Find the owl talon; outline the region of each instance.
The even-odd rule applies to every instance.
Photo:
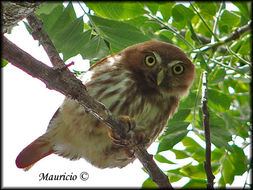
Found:
[[[135,157],[134,154],[134,150],[133,150],[126,148],[125,151],[126,157],[129,159],[133,159]]]
[[[138,144],[136,145],[141,144],[145,144],[146,142],[145,136],[144,132],[140,131],[139,131],[135,133],[135,139],[134,137],[135,141],[135,144]]]
[[[128,128],[127,134],[125,138],[123,138],[118,135],[114,132],[113,131],[109,131],[109,136],[113,143],[120,146],[129,146],[133,144],[131,139],[133,139],[134,133],[133,129],[134,130],[136,126],[136,124],[134,118],[130,118],[129,116],[122,115],[124,116],[119,116],[119,118]]]
[[[136,125],[134,118],[130,118],[129,116],[123,115],[121,116],[119,116],[119,118],[121,121],[122,122],[126,125],[128,126],[128,132],[134,129],[135,129]]]
[[[115,133],[111,131],[109,131],[109,137],[114,144],[121,146],[127,146],[128,145],[127,140],[120,138],[120,136]]]
[[[125,146],[132,147],[139,144],[148,144],[150,140],[146,138],[146,137],[145,133],[141,130],[135,129],[136,128],[136,124],[134,120],[134,118],[130,118],[129,116],[119,116],[119,118],[125,125],[129,127],[126,137],[124,138],[121,137],[112,131],[109,132],[109,136],[113,143],[120,146]]]

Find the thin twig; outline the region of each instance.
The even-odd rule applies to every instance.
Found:
[[[214,43],[206,44],[206,45],[192,51],[197,53],[199,52],[203,52],[207,51],[211,49],[214,49],[220,46],[230,42],[239,38],[245,33],[249,31],[250,31],[252,23],[252,21],[248,21],[250,22],[248,24],[236,29],[235,32],[234,32],[229,36],[225,38],[224,39]]]
[[[163,22],[157,17],[154,16],[150,14],[146,15],[151,18],[155,21],[160,24],[167,29],[174,33],[178,38],[183,40],[187,45],[193,49],[195,49],[193,45],[184,38],[185,37],[181,35],[180,32],[179,32],[172,27],[169,26]]]
[[[216,15],[216,16],[213,28],[213,32],[216,36],[216,30],[217,32],[218,25],[221,15],[224,5],[224,2],[221,2],[220,5],[218,12]],[[211,38],[211,43],[214,43],[215,42],[214,37],[213,35]]]
[[[240,60],[248,65],[251,65],[251,63],[240,56],[238,55],[233,51],[232,50],[229,46],[226,46],[226,47],[228,50],[232,55]]]
[[[216,34],[213,33],[213,32],[203,18],[195,7],[191,2],[189,2],[191,6],[200,18],[206,27],[212,35],[212,37],[213,35],[216,40],[216,41],[220,41],[219,40],[216,35]]]
[[[215,177],[212,172],[211,161],[211,141],[210,136],[209,113],[207,104],[208,100],[207,93],[207,71],[205,71],[203,72],[202,91],[202,105],[203,119],[203,123],[205,132],[206,150],[205,155],[206,161],[205,159],[204,167],[206,172],[208,184],[207,182],[207,188],[209,189],[213,189],[213,181]]]

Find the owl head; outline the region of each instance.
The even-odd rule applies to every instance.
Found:
[[[168,43],[161,42],[155,41],[147,41],[149,42],[140,43],[129,47],[125,49],[121,52],[122,58],[124,61],[126,67],[134,73],[133,77],[134,77],[138,84],[140,89],[144,91],[144,93],[163,93],[175,96],[181,97],[187,94],[188,90],[192,84],[194,80],[194,76],[195,70],[194,64],[190,61],[186,54],[179,48],[175,46]]]

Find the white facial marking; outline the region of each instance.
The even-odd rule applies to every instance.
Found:
[[[175,60],[169,63],[168,64],[168,68],[170,68],[179,63],[183,61],[177,60]]]
[[[159,65],[160,63],[161,65],[162,60],[160,56],[160,55],[155,52],[152,52],[154,55]]]

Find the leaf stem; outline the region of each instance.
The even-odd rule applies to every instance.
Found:
[[[187,45],[193,49],[195,49],[195,47],[189,42],[177,31],[171,27],[170,27],[163,22],[157,17],[153,16],[149,14],[150,15],[146,15],[151,18],[155,21],[162,25],[163,26],[167,29],[171,31],[173,33],[179,38],[183,40]]]
[[[224,2],[221,2],[220,5],[217,15],[215,21],[213,29],[213,33],[216,34],[216,31],[218,27],[217,28],[218,24],[218,23],[220,19],[222,10],[224,6]],[[214,41],[214,36],[212,36],[211,41],[212,44]]]
[[[252,64],[238,55],[233,51],[231,49],[229,46],[226,46],[226,47],[228,50],[232,55],[240,60],[245,63],[249,65]]]
[[[216,40],[216,41],[220,41],[219,40],[217,37],[210,28],[203,18],[199,13],[198,11],[191,2],[189,2],[191,6],[200,18],[205,25],[209,31],[214,37]]]

